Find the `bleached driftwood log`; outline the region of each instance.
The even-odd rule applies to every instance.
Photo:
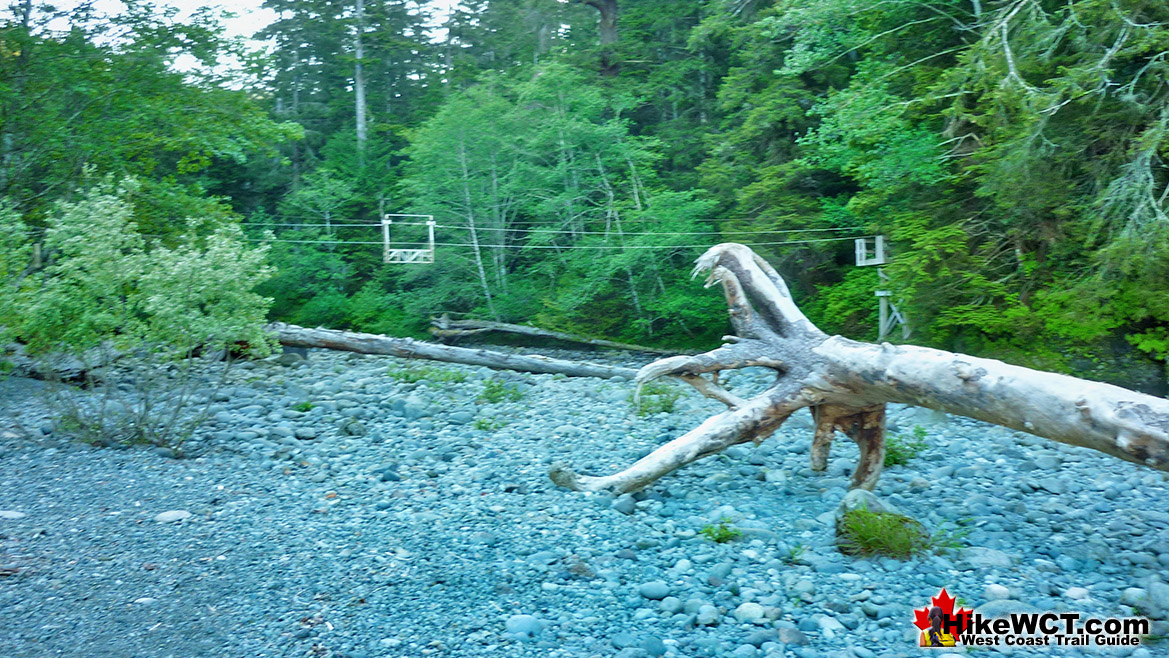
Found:
[[[273,323],[266,328],[275,333],[281,345],[295,347],[313,347],[373,354],[391,355],[406,358],[416,358],[536,373],[563,374],[567,376],[609,378],[619,376],[632,379],[638,372],[628,368],[562,360],[536,355],[521,355],[441,345],[405,338],[394,338],[381,335],[318,328],[314,329],[281,323]]]
[[[796,410],[811,406],[816,425],[811,454],[812,469],[824,470],[833,435],[840,430],[859,444],[860,455],[851,486],[873,489],[884,463],[885,404],[891,402],[922,406],[989,422],[1072,445],[1087,447],[1157,469],[1169,471],[1169,401],[1110,385],[929,348],[864,343],[822,333],[795,305],[784,282],[771,266],[742,244],[724,243],[709,249],[697,262],[695,273],[709,272],[707,286],[722,283],[736,335],[723,337],[726,344],[702,355],[667,357],[643,367],[635,378],[638,385],[665,376],[676,376],[692,384],[703,394],[726,403],[729,408],[618,473],[597,477],[579,475],[564,466],[555,466],[549,476],[557,484],[574,490],[627,492],[640,489],[681,466],[735,444],[766,439]],[[775,384],[749,401],[741,399],[717,384],[719,371],[760,365],[776,371]]]
[[[491,321],[469,320],[452,320],[445,314],[438,318],[432,318],[431,334],[440,340],[472,336],[490,332],[508,333],[539,338],[544,338],[596,347],[657,354],[675,354],[673,351],[662,349],[587,337],[568,333],[548,330],[530,326]]]

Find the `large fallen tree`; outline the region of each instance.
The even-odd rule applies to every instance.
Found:
[[[864,343],[822,333],[795,305],[784,281],[773,268],[744,245],[728,243],[715,246],[698,259],[695,274],[709,272],[707,286],[722,283],[736,335],[724,337],[725,345],[704,354],[667,357],[641,368],[635,380],[639,386],[666,375],[681,378],[729,407],[677,439],[672,440],[616,475],[581,476],[564,466],[554,466],[549,476],[558,485],[576,490],[626,492],[637,490],[682,466],[736,444],[766,439],[797,409],[810,407],[816,423],[811,451],[812,469],[824,470],[834,434],[840,430],[859,444],[860,454],[851,485],[872,490],[882,470],[885,451],[885,405],[890,402],[922,406],[989,422],[1068,444],[1087,447],[1160,470],[1169,470],[1169,401],[1107,384],[1010,365],[1003,362],[915,346]],[[770,368],[777,373],[772,387],[750,399],[742,399],[718,384],[719,372],[751,366]]]
[[[429,332],[442,342],[492,332],[505,333],[537,338],[544,338],[558,341],[611,349],[658,354],[677,354],[674,351],[582,336],[564,332],[553,331],[530,326],[491,321],[471,320],[452,320],[445,314],[440,317],[431,319],[432,327]]]
[[[267,325],[282,345],[293,347],[310,347],[349,351],[360,353],[390,355],[405,358],[416,358],[546,374],[562,374],[567,376],[608,378],[617,377],[632,379],[637,373],[634,369],[599,364],[576,362],[536,355],[523,355],[435,344],[406,338],[394,338],[381,335],[319,328],[309,328],[281,323]]]

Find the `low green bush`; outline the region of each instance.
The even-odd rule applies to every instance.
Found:
[[[641,386],[635,397],[635,410],[638,416],[646,416],[658,413],[672,413],[682,394],[677,388],[658,381],[652,381]]]
[[[497,378],[488,379],[484,384],[484,388],[478,399],[480,402],[491,403],[493,404],[508,401],[519,401],[524,397],[524,393],[517,385],[505,382],[504,380]]]
[[[928,447],[925,441],[928,432],[920,424],[913,427],[911,438],[900,435],[891,435],[886,438],[886,451],[884,461],[885,466],[903,465],[918,455],[922,451]]]

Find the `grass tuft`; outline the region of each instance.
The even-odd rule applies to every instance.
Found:
[[[908,559],[914,555],[931,549],[933,545],[929,534],[921,523],[909,517],[887,512],[872,512],[866,509],[856,509],[847,512],[842,516],[838,525],[838,545],[841,552],[848,555],[867,556],[883,555],[899,559]]]

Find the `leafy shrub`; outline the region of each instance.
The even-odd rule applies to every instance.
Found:
[[[637,415],[646,416],[658,413],[670,413],[674,411],[677,402],[682,394],[677,388],[658,381],[651,381],[641,386],[635,396],[634,405]]]
[[[905,559],[931,548],[930,535],[920,523],[908,517],[888,512],[873,512],[866,509],[857,509],[846,512],[841,518],[838,525],[838,546],[843,554],[864,556],[883,555],[901,559]]]
[[[134,188],[132,182],[119,189],[107,184],[86,192],[77,203],[60,203],[47,219],[44,244],[48,264],[24,277],[7,270],[5,302],[0,307],[0,322],[35,355],[55,350],[78,355],[105,344],[121,350],[145,348],[183,357],[197,348],[218,349],[242,343],[257,356],[269,355],[276,342],[262,330],[269,301],[251,290],[272,273],[265,263],[266,247],[248,247],[237,227],[222,226],[204,235],[202,223],[192,219],[178,246],[147,245],[143,237],[134,231],[130,203],[123,198]],[[25,230],[14,213],[0,213],[0,234],[6,242],[20,242],[19,235]]]
[[[45,219],[44,248],[46,264],[23,271],[13,259],[29,257],[27,230],[14,211],[0,210],[0,241],[7,255],[0,258],[0,326],[6,326],[10,338],[25,344],[31,356],[70,355],[81,361],[92,396],[77,396],[58,387],[51,401],[58,412],[58,425],[82,439],[104,444],[141,442],[179,446],[205,418],[211,397],[201,398],[202,391],[220,384],[230,362],[226,359],[218,382],[188,357],[198,352],[227,354],[230,347],[259,357],[271,353],[276,341],[262,329],[270,300],[251,291],[270,274],[264,247],[249,247],[236,226],[209,227],[205,221],[189,220],[185,233],[168,244],[149,244],[135,230],[129,196],[137,187],[133,180],[118,186],[106,182],[83,193],[75,203],[58,203]]]
[[[307,412],[311,410],[314,406],[312,402],[307,400],[296,404],[292,406],[292,410],[300,412]]]
[[[885,467],[896,465],[903,465],[916,456],[928,446],[924,440],[928,433],[922,426],[916,425],[913,429],[913,437],[894,435],[887,437],[884,463]]]
[[[718,523],[704,526],[698,533],[708,539],[717,543],[725,543],[741,537],[743,533],[732,525],[732,519],[723,516]]]
[[[518,401],[522,399],[524,395],[517,385],[508,383],[498,378],[492,378],[485,382],[483,391],[478,398],[480,402],[491,403],[497,403],[505,401]]]

